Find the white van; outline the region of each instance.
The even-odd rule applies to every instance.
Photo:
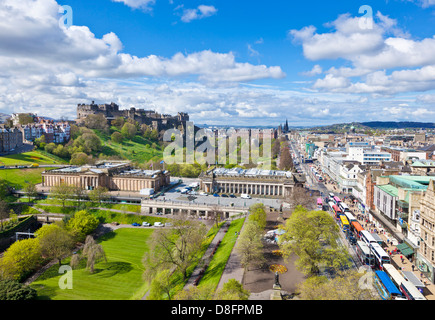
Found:
[[[241,198],[246,199],[251,199],[251,196],[247,194],[241,194]]]
[[[164,224],[161,222],[155,222],[154,225],[154,227],[164,227]]]

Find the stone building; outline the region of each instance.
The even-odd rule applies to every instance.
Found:
[[[115,103],[96,105],[93,100],[91,104],[77,104],[77,116],[76,123],[82,123],[87,116],[93,114],[102,114],[109,122],[119,117],[126,119],[131,119],[138,122],[140,124],[145,124],[159,131],[173,128],[177,128],[180,126],[185,127],[187,121],[189,121],[189,115],[186,113],[180,112],[175,116],[167,114],[161,114],[151,110],[138,109],[134,108],[120,110],[118,105]]]
[[[265,170],[253,169],[243,169],[237,168],[229,169],[220,168],[200,173],[200,186],[203,191],[208,192],[219,192],[233,194],[244,194],[276,197],[283,198],[290,196],[294,186],[303,186],[305,181],[303,175],[294,174],[288,171]]]
[[[64,183],[75,186],[79,186],[87,190],[91,190],[101,186],[113,191],[125,191],[138,192],[143,189],[152,188],[156,192],[165,186],[170,184],[170,175],[168,171],[156,170],[144,170],[132,168],[128,162],[104,162],[91,166],[87,165],[83,166],[73,166],[45,171],[42,174],[42,187],[50,187]]]
[[[420,237],[421,239],[420,246],[417,252],[417,266],[421,272],[423,272],[429,280],[433,283],[435,282],[434,268],[435,262],[435,185],[434,187],[435,181],[431,180],[428,187],[420,201]]]
[[[12,152],[16,149],[23,146],[23,133],[17,128],[16,127],[12,128],[0,127],[0,154],[4,154]]]

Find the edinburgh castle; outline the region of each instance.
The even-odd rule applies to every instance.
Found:
[[[96,105],[93,100],[91,104],[77,104],[77,117],[76,122],[79,123],[83,122],[88,115],[95,114],[102,114],[107,120],[109,122],[119,117],[126,119],[131,119],[138,122],[140,124],[145,124],[158,131],[165,130],[172,128],[185,128],[186,121],[189,121],[189,117],[187,113],[178,112],[176,116],[165,114],[160,114],[152,110],[148,110],[132,108],[128,109],[120,110],[118,105],[116,103]]]

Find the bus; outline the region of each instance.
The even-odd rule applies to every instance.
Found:
[[[350,226],[349,223],[348,219],[344,215],[340,215],[340,221],[339,219],[340,226],[343,232],[345,232],[349,231]]]
[[[345,211],[342,210],[343,213],[347,218],[349,222],[356,221],[357,221],[357,220],[353,214],[351,212]]]
[[[406,281],[405,279],[395,267],[391,264],[384,264],[383,266],[384,270],[388,275],[396,286],[399,288],[402,283]]]
[[[402,295],[401,291],[397,288],[393,282],[389,277],[386,272],[382,271],[375,271],[374,280],[374,285],[382,299],[385,300],[392,300],[402,296]]]
[[[361,237],[360,235],[361,240],[365,242],[366,244],[370,246],[371,243],[375,243],[377,244],[376,240],[373,237],[370,232],[366,231],[367,230],[362,230],[360,233]]]
[[[404,295],[408,300],[426,300],[426,299],[423,294],[419,291],[415,285],[414,285],[409,281],[403,281],[399,288]]]
[[[361,239],[361,232],[364,231],[363,227],[361,225],[358,221],[352,221],[351,224],[351,230],[355,235],[357,239]]]
[[[318,197],[320,198],[317,198],[317,208],[320,210],[322,210],[323,207],[323,203],[322,198]]]
[[[333,204],[332,209],[332,211],[334,215],[336,220],[339,220],[340,216],[342,213],[338,206],[335,204]]]
[[[375,262],[379,269],[383,269],[383,265],[386,264],[390,264],[391,262],[390,257],[381,246],[377,243],[371,243],[370,246],[372,252],[375,258]]]
[[[370,266],[372,269],[374,266],[374,258],[372,254],[368,245],[362,241],[358,240],[356,246],[356,253],[358,257],[362,264]]]
[[[341,201],[341,199],[339,197],[335,196],[333,198],[334,202],[338,205]]]
[[[345,212],[350,212],[350,210],[346,203],[342,202],[339,202],[339,206],[342,211]]]

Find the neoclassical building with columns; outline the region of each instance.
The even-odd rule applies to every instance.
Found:
[[[86,190],[92,190],[99,186],[105,187],[110,190],[117,191],[125,191],[138,192],[142,189],[153,188],[155,192],[159,191],[162,187],[170,184],[170,174],[168,171],[156,170],[144,170],[132,168],[129,162],[102,162],[95,165],[73,166],[45,171],[42,174],[42,187],[50,187],[64,183],[75,186],[79,186]]]
[[[252,196],[268,196],[280,198],[285,198],[291,194],[293,187],[298,186],[303,186],[305,181],[303,176],[286,171],[232,168],[234,169],[217,168],[200,174],[200,186],[203,191],[211,193],[216,192],[235,194],[248,194]]]

